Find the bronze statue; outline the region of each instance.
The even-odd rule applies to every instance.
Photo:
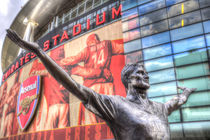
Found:
[[[104,119],[112,131],[116,140],[133,140],[156,139],[166,140],[170,139],[170,133],[168,121],[168,117],[173,111],[177,109],[186,102],[189,96],[192,92],[196,90],[195,88],[189,89],[190,88],[177,87],[184,91],[183,93],[176,96],[165,104],[160,103],[151,101],[147,98],[147,90],[150,86],[149,82],[149,78],[142,64],[133,64],[125,66],[121,74],[122,81],[125,87],[126,87],[127,97],[102,95],[84,86],[77,83],[58,65],[41,49],[37,43],[27,42],[20,38],[15,32],[11,30],[7,30],[7,35],[11,40],[22,48],[26,50],[30,51],[36,54],[54,78],[59,82],[69,91],[82,101],[86,108],[101,118]]]

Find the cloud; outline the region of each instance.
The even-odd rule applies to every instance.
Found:
[[[8,13],[8,9],[10,2],[9,0],[4,0],[2,1],[1,2],[0,14],[3,16],[6,16]]]

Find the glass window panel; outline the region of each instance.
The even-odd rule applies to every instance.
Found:
[[[172,41],[173,41],[189,37],[201,34],[203,33],[203,28],[201,23],[197,23],[199,24],[195,24],[188,26],[187,26],[180,28],[172,30],[171,30],[170,34],[171,32],[171,37]]]
[[[204,27],[204,29],[205,33],[206,33],[210,32],[210,20],[208,21],[207,21],[203,23]]]
[[[205,139],[207,138],[207,140],[210,136],[210,123],[209,121],[207,122],[199,122],[187,123],[183,123],[183,125],[185,136],[186,137],[193,139],[196,139],[196,137]]]
[[[122,5],[123,11],[136,6],[137,4],[137,0],[123,0],[122,3],[123,7]]]
[[[198,0],[188,0],[190,1],[186,1],[186,2],[175,5],[168,7],[168,16],[170,17],[182,14],[183,10],[182,9],[182,4],[184,7],[184,13],[196,10],[196,9],[200,9],[199,8]]]
[[[205,7],[210,6],[210,0],[199,0],[200,4],[200,8],[201,8]]]
[[[180,122],[180,112],[181,111],[177,110],[173,112],[168,118],[169,123],[174,122]]]
[[[190,95],[187,101],[184,105],[181,106],[185,107],[200,106],[206,105],[210,105],[210,91],[205,91],[207,92],[200,92],[194,93]]]
[[[123,33],[123,37],[125,43],[126,42],[136,39],[140,37],[140,30],[138,29],[134,29],[136,30],[132,30],[125,33]]]
[[[140,17],[140,24],[141,26],[155,22],[163,19],[167,18],[166,9],[162,9],[154,12]]]
[[[163,96],[165,97],[160,97],[150,98],[150,100],[161,103],[165,103],[174,97],[172,96]],[[174,96],[175,96],[175,95],[174,94]]]
[[[186,0],[166,0],[166,5],[168,6],[173,5],[177,3],[185,1]]]
[[[124,52],[127,53],[138,50],[142,49],[141,48],[141,44],[140,40],[135,40],[124,44]]]
[[[187,52],[180,54],[174,55],[174,59],[175,63],[176,66],[180,66],[182,65],[195,63],[207,61],[207,56],[206,49],[199,49],[199,50]]]
[[[151,84],[157,83],[161,82],[170,81],[175,79],[174,69],[169,69],[165,70],[162,70],[157,72],[153,72],[149,73],[150,81],[149,79],[150,83]]]
[[[205,20],[210,19],[210,13],[209,15],[210,11],[210,8],[205,8],[207,9],[202,9],[201,12],[203,20]]]
[[[166,20],[156,23],[141,27],[141,36],[143,36],[141,37],[146,36],[157,33],[168,30],[168,24],[167,20]]]
[[[171,44],[169,43],[170,44],[165,44],[157,47],[146,49],[143,50],[144,56],[144,60],[145,60],[158,57],[168,55],[172,53],[171,50]]]
[[[148,2],[153,0],[138,0],[138,4],[142,4]]]
[[[123,20],[126,20],[131,19],[138,16],[137,8],[132,9],[127,11],[124,11],[122,15]]]
[[[144,62],[145,66],[145,67],[148,72],[156,70],[163,69],[171,67],[173,67],[173,60],[172,56],[167,56],[169,57],[165,57],[152,60],[148,61],[146,61]]]
[[[153,97],[160,96],[175,94],[177,93],[176,82],[167,82],[169,83],[165,83],[153,85],[152,84],[148,91],[148,97]],[[166,97],[161,97],[164,102],[169,100],[169,97],[168,96]],[[163,103],[162,100],[161,102]]]
[[[175,139],[173,140],[177,140],[183,138],[183,133],[182,124],[170,124],[170,135],[172,140]]]
[[[192,79],[186,80],[178,80],[178,86],[183,87],[193,88],[197,88],[196,92],[197,91],[198,91],[210,89],[210,77],[203,77],[201,78]]]
[[[177,79],[183,79],[188,78],[201,76],[210,74],[209,68],[207,63],[203,63],[199,64],[187,66],[176,68],[176,75]]]
[[[173,48],[173,52],[176,53],[187,51],[192,50],[196,50],[196,49],[205,47],[205,41],[203,36],[198,36],[200,37],[196,37],[183,40],[172,43]]]
[[[143,48],[145,48],[153,46],[158,45],[169,42],[170,40],[169,32],[165,32],[163,33],[162,33],[154,35],[148,37],[142,38],[142,42]]]
[[[133,29],[139,27],[139,20],[140,19],[136,18],[125,22],[124,21],[122,25],[123,31],[125,31]]]
[[[142,60],[142,53],[143,52],[139,51],[137,52],[136,52],[128,54],[124,57],[126,57],[125,61],[126,59],[126,64],[133,64],[138,62]]]
[[[182,109],[183,119],[183,121],[197,121],[206,120],[210,120],[210,107],[202,107],[200,108],[188,108]]]
[[[210,46],[208,49],[208,54],[210,58]]]
[[[207,46],[210,46],[210,34],[206,35],[206,38]]]
[[[152,11],[163,8],[164,6],[165,8],[165,0],[155,0],[155,1],[145,4],[141,6],[139,6],[139,13],[140,15],[145,14]]]
[[[170,29],[177,28],[183,26],[182,23],[182,19],[185,27],[185,25],[187,25],[201,21],[200,11],[196,11],[191,13],[190,13],[178,16],[179,17],[176,17],[169,19],[169,25]]]

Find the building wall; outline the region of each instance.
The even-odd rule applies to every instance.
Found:
[[[112,139],[113,136],[110,130],[103,120],[100,119],[84,108],[81,102],[54,79],[47,71],[39,59],[33,58],[33,54],[28,54],[26,51],[11,67],[12,70],[5,79],[1,87],[0,94],[0,139],[6,139],[10,138],[19,139]],[[126,96],[125,89],[120,78],[121,77],[120,73],[125,64],[124,55],[124,48],[122,30],[122,24],[119,12],[119,16],[115,15],[115,18],[112,18],[112,7],[119,8],[119,2],[105,3],[103,10],[98,9],[98,12],[100,24],[97,25],[97,9],[90,11],[90,29],[87,29],[86,22],[83,18],[87,19],[87,13],[80,18],[82,18],[81,23],[76,21],[70,21],[54,30],[39,40],[37,41],[40,45],[54,61],[60,65],[75,81],[92,89],[101,94]],[[22,87],[25,88],[23,84],[29,78],[37,75],[41,76],[40,95],[39,100],[35,100],[31,103],[29,112],[24,115],[24,113],[18,115],[22,107],[21,102],[25,97],[27,93],[22,92]],[[27,116],[30,116],[32,106],[38,101],[37,108],[31,121],[27,122]],[[82,24],[82,31],[76,35],[73,34],[74,26],[79,24]],[[102,12],[106,12],[106,17],[102,16]],[[96,45],[89,44],[92,42],[97,42]],[[29,124],[29,125],[24,130],[25,124]],[[52,38],[59,34],[59,36],[55,39]],[[22,58],[22,64],[20,67],[21,59]],[[18,63],[18,67],[14,66]]]
[[[124,41],[124,47],[127,59],[125,63],[143,62],[149,74],[151,87],[148,92],[148,96],[151,100],[164,103],[166,102],[174,96],[182,92],[176,88],[178,86],[198,89],[192,94],[186,104],[169,116],[172,139],[191,138],[205,138],[209,137],[210,127],[210,73],[209,69],[210,47],[210,0],[125,0],[122,2],[123,8],[123,13],[122,22]]]

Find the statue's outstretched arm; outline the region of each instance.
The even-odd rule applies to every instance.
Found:
[[[72,79],[68,73],[64,70],[56,63],[41,49],[37,43],[29,42],[26,41],[22,39],[21,38],[16,32],[9,29],[8,31],[7,29],[7,37],[9,38],[16,44],[20,47],[31,52],[35,53],[37,56],[42,62],[53,77],[69,91],[81,100],[81,101],[86,102],[89,96],[93,91],[90,89],[79,84]]]
[[[181,105],[185,104],[187,102],[188,98],[192,92],[193,92],[197,89],[195,88],[191,88],[181,87],[177,87],[182,90],[183,90],[183,93],[176,96],[172,98],[172,99],[165,103],[165,105],[168,111],[168,115],[169,115],[174,111],[181,107]]]

